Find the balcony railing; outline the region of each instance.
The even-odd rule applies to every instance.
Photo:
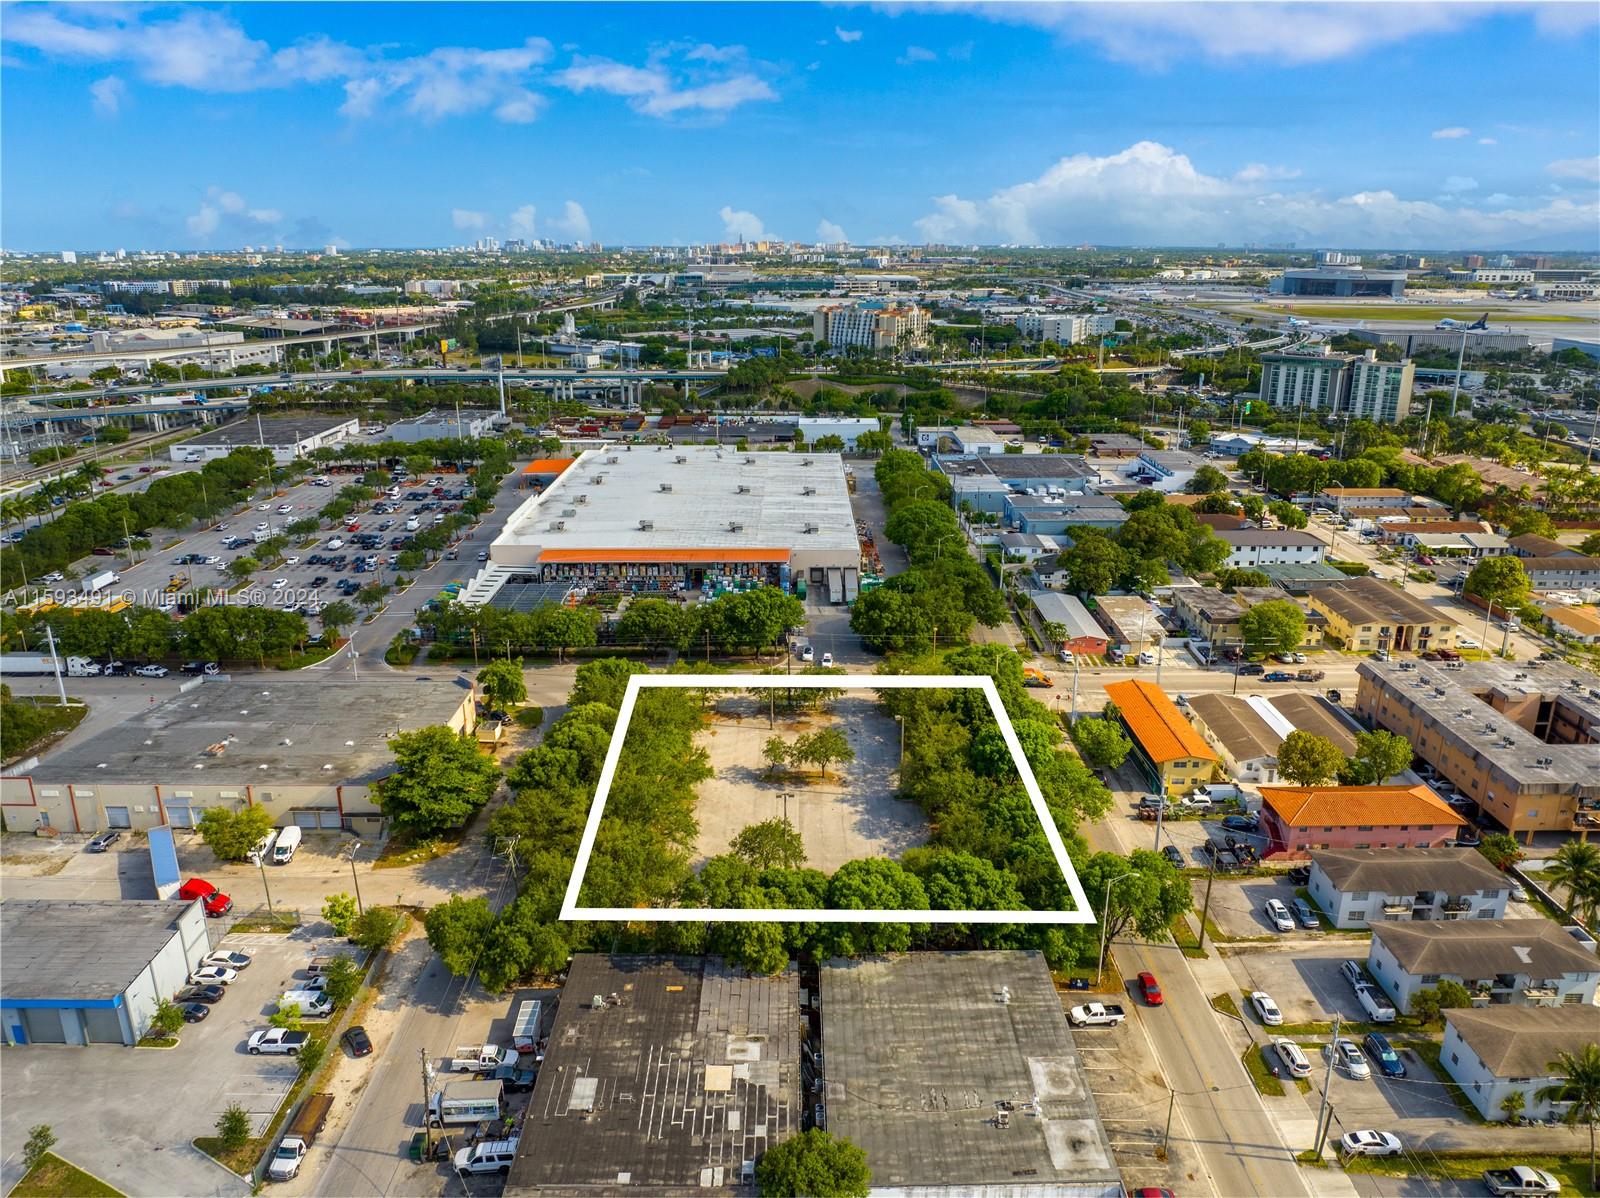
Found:
[[[1470,911],[1473,906],[1469,900],[1463,898],[1445,899],[1440,905],[1443,911],[1449,913],[1460,913]]]

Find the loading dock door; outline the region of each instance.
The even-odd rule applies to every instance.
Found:
[[[341,816],[336,808],[318,811],[319,827],[325,830],[339,830],[342,826]]]
[[[128,806],[108,806],[105,808],[108,828],[115,829],[131,829],[131,824]]]
[[[168,824],[173,827],[192,828],[197,826],[194,807],[186,805],[181,806],[169,804],[166,808],[168,819]]]
[[[297,810],[292,813],[294,825],[307,829],[316,829],[319,825],[318,812],[314,810]]]

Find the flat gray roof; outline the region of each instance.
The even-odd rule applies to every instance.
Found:
[[[1219,528],[1214,530],[1216,536],[1233,546],[1306,547],[1326,545],[1321,539],[1307,531],[1291,529],[1271,529],[1245,528],[1237,529]]]
[[[510,517],[495,546],[538,545],[543,553],[562,550],[653,550],[786,549],[798,551],[853,551],[859,544],[840,454],[740,451],[724,446],[621,446],[584,452],[553,484],[528,500]],[[653,527],[641,530],[640,520],[648,520]]]
[[[383,678],[361,683],[320,679],[290,679],[274,675],[246,681],[206,681],[62,751],[49,753],[29,775],[37,782],[171,784],[179,780],[200,784],[306,785],[371,782],[390,772],[389,734],[448,722],[472,692],[454,681]],[[223,745],[215,756],[207,750]]]
[[[238,420],[179,441],[173,446],[265,446],[269,448],[288,448],[342,426],[358,424],[356,416],[309,416],[262,417],[258,425],[254,417]]]
[[[1092,616],[1082,602],[1075,596],[1051,590],[1030,590],[1028,594],[1045,622],[1062,624],[1067,631],[1067,638],[1107,639],[1107,633]]]
[[[9,1000],[110,1000],[121,994],[177,933],[178,921],[190,904],[182,901],[8,899],[0,904],[0,955],[6,966],[0,974],[0,995]]]
[[[1314,598],[1325,604],[1348,621],[1355,624],[1434,625],[1454,627],[1459,623],[1442,608],[1432,607],[1390,583],[1366,575],[1349,578],[1333,585],[1317,588]]]
[[[694,1194],[726,1193],[739,1185],[742,1164],[800,1131],[801,1108],[799,980],[793,964],[776,977],[751,977],[716,958],[579,954],[574,956],[505,1190],[506,1195]]]
[[[827,1128],[864,1149],[876,1187],[907,1193],[949,1189],[1019,1198],[1034,1195],[1122,1195],[1120,1176],[1049,970],[1038,952],[925,952],[825,963],[820,972]],[[995,1126],[1003,1110],[1010,1126]]]
[[[434,426],[454,426],[457,419],[457,412],[452,409],[445,410],[435,409],[416,416],[394,421],[390,424],[390,429],[414,427],[419,428]],[[484,420],[499,415],[496,411],[489,409],[464,408],[458,413],[462,422]]]

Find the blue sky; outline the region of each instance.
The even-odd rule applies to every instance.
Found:
[[[491,235],[673,244],[765,235],[808,241],[1151,244],[1280,243],[1350,247],[1592,247],[1600,237],[1600,42],[1593,4],[923,4],[880,6],[784,4],[324,4],[9,6],[0,15],[4,86],[0,242],[7,248],[232,248],[243,244],[431,246]]]

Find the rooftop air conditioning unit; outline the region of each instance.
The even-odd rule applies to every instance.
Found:
[[[680,455],[675,458],[676,464],[684,464],[688,462],[688,456]]]
[[[560,531],[564,529],[566,521],[558,520],[550,522],[548,527],[550,531]]]
[[[728,525],[728,531],[734,533],[741,532],[745,526],[741,523],[737,522],[730,522]]]
[[[746,494],[750,493],[750,487],[747,485],[739,485],[736,489],[736,493],[741,494]]]
[[[664,493],[671,492],[673,489],[672,484],[663,482],[664,483],[659,484],[659,491]]]
[[[803,461],[803,466],[809,467],[813,465],[813,460],[808,458]]]
[[[561,512],[563,517],[574,517],[578,514],[575,509],[565,509]]]
[[[619,457],[615,454],[607,456],[606,461],[609,464],[619,464]]]
[[[574,502],[581,505],[588,503],[588,498],[587,494],[580,494],[575,497]]]
[[[803,532],[807,534],[813,534],[819,532],[819,526],[814,523],[808,523],[803,527]]]
[[[639,530],[648,531],[653,529],[654,525],[652,520],[642,519],[638,523]]]
[[[748,465],[754,464],[755,460],[753,457],[745,457],[743,464]]]
[[[804,496],[814,496],[816,493],[816,487],[803,487],[802,494]]]

